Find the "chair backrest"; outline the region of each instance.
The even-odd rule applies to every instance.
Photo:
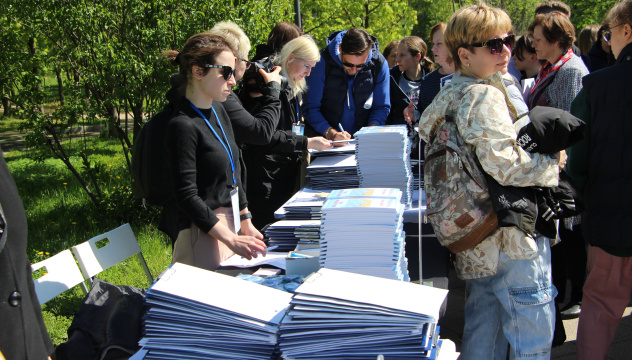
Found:
[[[153,280],[142,255],[141,249],[129,224],[125,224],[117,228],[73,247],[72,250],[76,257],[80,268],[85,277],[90,279],[103,271],[128,258],[136,254],[141,262],[151,283]],[[103,246],[98,246],[106,239],[110,242]]]
[[[32,272],[42,268],[46,268],[46,274],[34,280],[35,289],[40,305],[42,305],[62,293],[78,284],[83,282],[84,278],[73,257],[70,250],[65,250],[57,254],[31,266]]]

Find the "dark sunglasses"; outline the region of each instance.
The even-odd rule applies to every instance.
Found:
[[[603,32],[603,37],[606,42],[610,42],[611,40],[612,33],[611,30],[615,28],[626,24],[625,22],[620,24],[612,27],[611,26],[609,30]]]
[[[497,55],[501,53],[505,44],[511,52],[515,44],[515,35],[509,35],[503,39],[499,38],[495,38],[484,42],[474,43],[470,46],[477,47],[488,47],[491,55]]]
[[[247,70],[251,67],[252,63],[252,62],[245,59],[242,59],[238,58],[239,61],[242,61],[246,63],[246,67],[245,70]]]
[[[208,64],[204,66],[207,68],[216,68],[223,69],[223,73],[222,73],[224,80],[228,81],[230,77],[235,75],[235,69],[229,66],[224,66]]]
[[[343,61],[340,62],[346,67],[352,68],[356,68],[360,69],[364,67],[366,65],[364,64],[354,64]]]

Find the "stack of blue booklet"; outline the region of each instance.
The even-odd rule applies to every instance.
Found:
[[[146,304],[148,308],[143,321],[143,337],[139,343],[147,353],[144,359],[241,359],[271,359],[277,351],[277,339],[279,327],[291,299],[291,294],[286,292],[225,275],[182,264],[176,263],[164,272],[146,293]]]
[[[313,160],[307,169],[307,176],[309,179],[310,188],[317,190],[321,189],[326,190],[358,187],[360,182],[358,175],[355,156],[352,154],[340,155],[319,157]]]
[[[357,139],[356,152],[357,170],[360,181],[360,187],[366,188],[377,187],[398,188],[403,192],[402,203],[409,205],[412,200],[413,178],[410,159],[411,143],[407,134],[407,129],[405,125],[393,125],[389,126],[374,126],[364,127],[353,135]]]
[[[333,190],[323,205],[320,233],[320,263],[321,267],[398,280],[409,281],[407,260],[405,256],[405,234],[403,230],[403,218],[404,206],[401,202],[402,193],[399,189],[389,188],[379,188],[367,189],[359,189]]]
[[[288,360],[311,359],[376,359],[380,353],[386,359],[438,359],[441,344],[439,340],[437,323],[441,306],[447,294],[447,290],[409,283],[378,278],[323,268],[311,275],[295,291],[289,311],[281,324],[279,342],[282,358]]]
[[[277,251],[281,252],[294,250],[299,243],[304,244],[318,244],[320,237],[320,230],[321,220],[282,220],[269,225],[265,232],[265,236],[269,241],[267,246],[278,246]]]

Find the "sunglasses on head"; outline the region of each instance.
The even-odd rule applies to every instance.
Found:
[[[354,64],[343,61],[340,62],[346,67],[352,68],[356,68],[360,69],[364,67],[366,65],[364,64]]]
[[[515,35],[509,35],[503,39],[499,38],[496,38],[482,42],[470,44],[471,46],[476,47],[488,47],[491,55],[497,55],[501,53],[505,44],[511,51],[515,44]]]
[[[223,65],[214,65],[208,64],[204,66],[207,68],[216,68],[223,69],[222,75],[225,81],[229,80],[230,77],[235,75],[235,69],[229,66]]]

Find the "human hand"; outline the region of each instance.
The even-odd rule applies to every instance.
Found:
[[[264,238],[260,231],[253,225],[251,219],[246,219],[242,221],[241,222],[241,232],[245,235],[251,236],[261,240]]]
[[[319,151],[330,149],[335,145],[333,144],[332,144],[330,140],[328,140],[323,137],[317,136],[318,137],[314,137],[308,138],[307,148],[318,150]]]
[[[253,257],[255,258],[261,253],[265,252],[266,246],[264,242],[260,239],[255,238],[257,237],[246,235],[235,235],[223,242],[236,254],[250,261]]]
[[[407,123],[412,125],[412,124],[414,117],[414,106],[412,102],[412,100],[407,107],[404,110],[403,115],[404,113],[404,118]]]
[[[561,172],[561,170],[565,167],[567,163],[568,157],[565,151],[566,150],[563,150],[559,152],[557,156],[558,158],[558,164]]]
[[[332,141],[348,140],[351,139],[351,135],[347,132],[346,131],[342,132],[337,131],[334,129],[332,129],[332,134],[330,134]],[[344,143],[335,143],[337,144],[332,144],[336,147],[344,146],[346,144]]]
[[[281,78],[280,74],[281,68],[280,66],[275,66],[272,72],[267,72],[263,69],[259,69],[259,73],[262,75],[265,82],[267,84],[272,81],[276,81],[277,83],[281,84]]]

